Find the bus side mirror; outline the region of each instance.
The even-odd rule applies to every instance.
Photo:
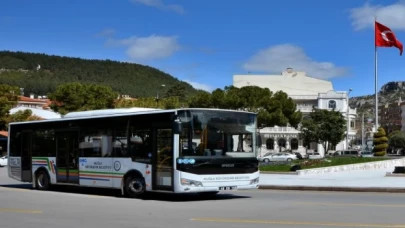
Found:
[[[180,134],[182,131],[182,124],[179,120],[175,120],[173,123],[173,125],[172,130],[174,134]]]

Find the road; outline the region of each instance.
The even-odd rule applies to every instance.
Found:
[[[152,194],[145,199],[130,199],[119,197],[119,193],[96,189],[88,189],[78,190],[73,188],[68,190],[46,191],[31,190],[27,184],[18,184],[7,177],[6,168],[0,168],[0,227],[5,228],[37,227],[46,228],[70,228],[74,227],[99,228],[104,227],[135,228],[188,228],[192,227],[229,228],[300,227],[405,227],[404,211],[405,207],[405,194],[373,193],[315,192],[281,191],[256,190],[250,191],[226,192],[210,198],[203,198],[195,195],[179,196],[168,194]]]

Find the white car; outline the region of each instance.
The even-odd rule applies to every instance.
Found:
[[[7,166],[8,162],[8,156],[6,155],[7,156],[0,157],[0,167],[2,167]]]
[[[321,153],[316,152],[312,154],[309,154],[308,158],[311,159],[322,159],[322,155],[319,154]]]
[[[268,162],[285,161],[289,161],[296,160],[298,159],[296,155],[295,154],[285,153],[278,153],[274,154],[267,154],[260,158],[259,159],[260,161],[264,162]]]
[[[374,154],[370,151],[362,151],[360,155],[362,157],[374,157]]]

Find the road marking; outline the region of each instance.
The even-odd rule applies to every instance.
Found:
[[[0,208],[0,212],[11,212],[22,213],[26,213],[35,214],[42,213],[42,211],[36,210],[28,210],[18,209],[4,208]]]
[[[312,205],[317,206],[315,205],[324,206],[351,206],[368,207],[391,207],[400,208],[405,207],[405,205],[403,204],[355,204],[337,203],[321,203],[303,202],[299,202],[294,204],[308,205]]]
[[[238,223],[261,224],[267,224],[290,225],[296,225],[294,226],[301,225],[321,226],[344,227],[376,227],[383,228],[381,227],[400,228],[405,228],[405,224],[373,224],[351,223],[340,223],[318,222],[310,222],[288,221],[284,221],[262,220],[251,220],[229,219],[197,218],[193,218],[192,221],[208,222],[229,223]]]

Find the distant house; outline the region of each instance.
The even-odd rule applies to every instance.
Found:
[[[17,107],[22,107],[35,108],[39,109],[50,110],[50,106],[51,102],[46,96],[37,96],[37,98],[32,94],[30,94],[30,97],[20,96],[18,96],[18,101],[14,108]]]

